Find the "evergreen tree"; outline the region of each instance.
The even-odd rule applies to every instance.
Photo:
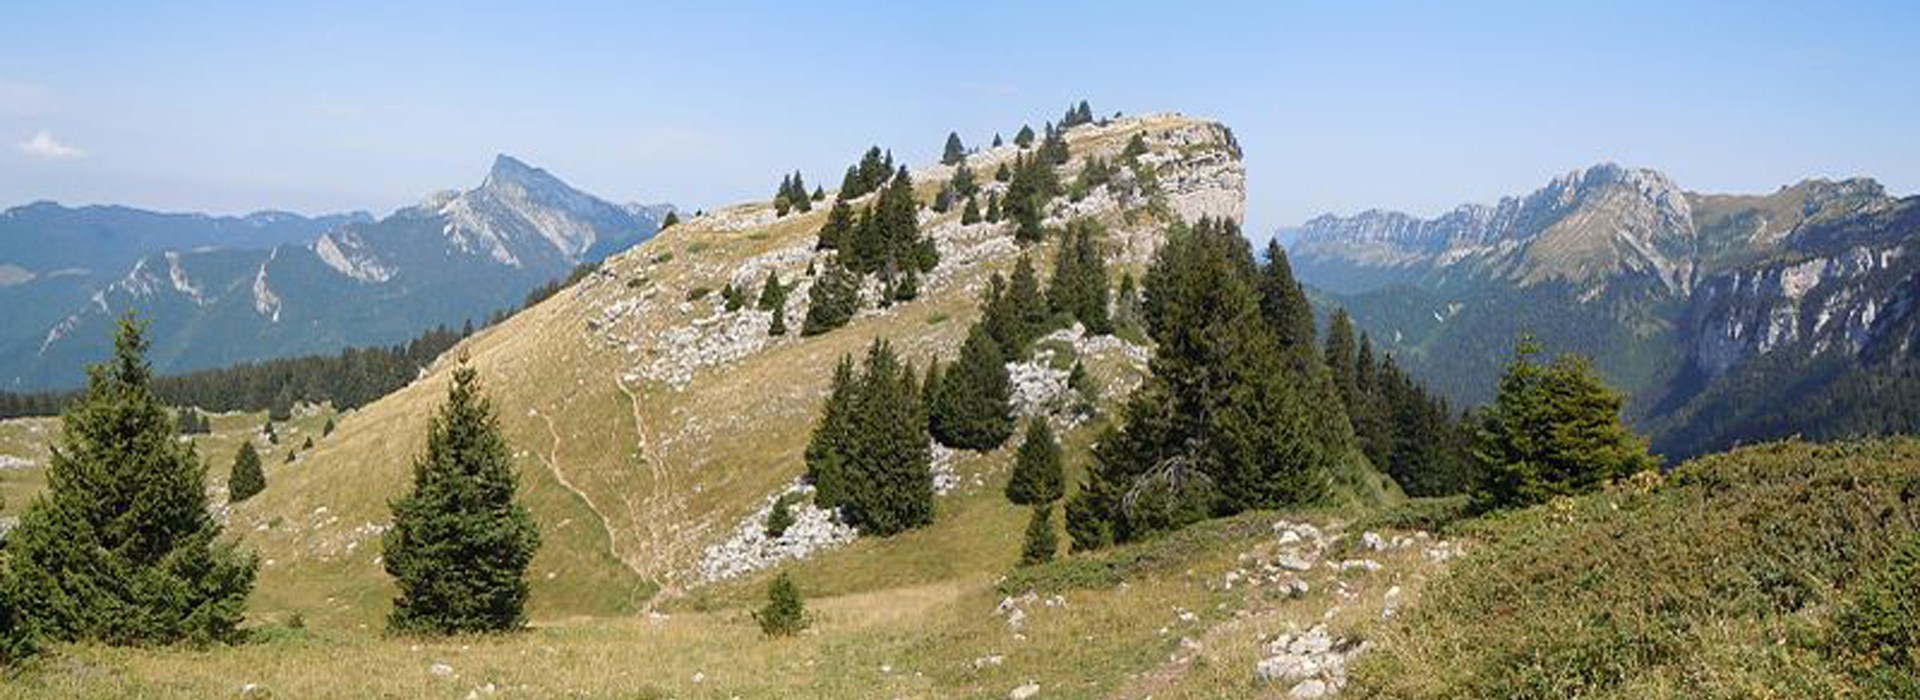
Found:
[[[1115,541],[1114,522],[1122,509],[1121,496],[1105,478],[1100,469],[1090,469],[1072,497],[1068,498],[1065,507],[1066,528],[1070,537],[1073,552],[1093,551],[1112,545]]]
[[[991,147],[996,149],[1002,147],[1004,144],[1003,140],[1000,134],[996,132],[991,143]]]
[[[1011,435],[1014,425],[1011,403],[1011,384],[998,343],[988,333],[982,324],[974,324],[962,346],[959,358],[940,378],[940,385],[932,390],[929,408],[929,426],[933,437],[948,447],[984,451],[998,448]]]
[[[787,325],[785,320],[786,312],[784,305],[774,308],[771,312],[771,318],[769,328],[769,335],[773,337],[780,337],[786,335],[788,331]]]
[[[454,373],[447,400],[430,424],[425,453],[414,462],[412,491],[392,504],[393,526],[384,536],[384,566],[400,588],[387,624],[394,631],[442,634],[505,631],[522,627],[528,590],[525,571],[541,541],[531,514],[516,499],[517,480],[512,465],[512,450],[501,434],[492,403],[481,393],[476,370],[463,360]]]
[[[1354,405],[1358,379],[1357,360],[1357,351],[1351,319],[1344,309],[1336,309],[1331,316],[1323,357],[1332,377],[1333,382],[1342,406],[1350,409]]]
[[[774,578],[768,589],[768,604],[752,615],[767,637],[783,637],[795,635],[807,628],[809,624],[802,599],[797,587],[784,570]]]
[[[1047,563],[1054,559],[1058,545],[1052,522],[1053,504],[1049,502],[1034,507],[1031,519],[1026,531],[1020,565],[1029,566]]]
[[[791,197],[793,183],[791,175],[786,175],[779,186],[773,199],[773,203],[777,217],[783,217],[788,214],[792,206]]]
[[[987,208],[984,214],[985,220],[992,223],[999,223],[1003,218],[1003,214],[1000,195],[997,191],[990,194]]]
[[[816,185],[811,196],[811,200],[816,201],[823,201],[825,197],[825,193],[822,187]]]
[[[89,368],[87,389],[65,409],[60,441],[47,466],[47,488],[29,506],[6,541],[7,579],[2,586],[18,619],[0,622],[22,638],[6,641],[10,655],[24,649],[24,630],[58,641],[95,641],[119,646],[236,640],[257,566],[253,557],[220,540],[221,526],[209,513],[203,466],[190,445],[176,440],[172,417],[152,390],[144,325],[130,313],[120,320],[112,360]]]
[[[972,225],[981,222],[981,213],[976,201],[973,197],[969,197],[965,201],[962,211],[961,220],[961,225]]]
[[[790,177],[789,192],[787,197],[790,207],[802,213],[811,211],[812,199],[809,195],[802,174],[796,170]]]
[[[1658,460],[1649,453],[1646,439],[1634,435],[1619,417],[1624,397],[1606,386],[1583,357],[1563,354],[1545,365],[1534,360],[1542,348],[1530,338],[1522,338],[1501,380],[1495,401],[1482,411],[1475,453],[1484,477],[1474,496],[1475,507],[1484,510],[1535,505],[1556,497],[1594,491],[1611,481],[1658,467]]]
[[[1032,144],[1035,137],[1034,131],[1028,125],[1023,125],[1019,132],[1017,132],[1014,142],[1022,150],[1029,148]]]
[[[1125,271],[1122,275],[1113,303],[1113,322],[1116,330],[1126,330],[1130,332],[1143,332],[1140,327],[1142,322],[1141,315],[1140,299],[1137,289],[1135,279],[1131,271]]]
[[[270,445],[277,445],[279,442],[279,438],[275,428],[273,419],[269,418],[263,427],[262,433],[267,439]]]
[[[314,446],[311,436],[304,438],[300,450],[305,451],[311,450]]]
[[[334,417],[329,416],[323,425],[322,430],[322,437],[324,438],[330,436],[336,428]]]
[[[242,442],[232,465],[228,483],[229,501],[233,503],[243,502],[265,489],[265,479],[260,457],[251,440]]]
[[[818,276],[811,290],[808,308],[801,331],[801,336],[811,336],[821,334],[843,326],[850,321],[858,308],[859,294],[856,278],[836,261],[829,262],[826,269]]]
[[[1129,399],[1121,427],[1102,439],[1094,452],[1100,479],[1124,498],[1084,499],[1073,508],[1087,522],[1073,527],[1078,532],[1110,527],[1115,541],[1126,541],[1215,514],[1312,502],[1325,494],[1333,474],[1352,449],[1352,433],[1342,412],[1328,409],[1332,391],[1321,374],[1290,369],[1259,309],[1258,269],[1244,240],[1233,223],[1204,220],[1190,229],[1176,227],[1148,270],[1142,316],[1157,349],[1148,382]]]
[[[808,480],[815,487],[815,502],[822,507],[833,508],[847,498],[845,460],[854,448],[854,426],[857,394],[860,390],[851,355],[845,355],[836,366],[827,399],[804,453]]]
[[[835,202],[830,210],[826,220],[818,234],[816,249],[839,249],[846,244],[847,238],[852,233],[855,223],[854,211],[846,201],[840,200]]]
[[[793,524],[795,519],[792,512],[793,494],[789,493],[783,495],[776,499],[769,513],[764,530],[767,537],[772,538],[780,538]]]
[[[816,502],[827,508],[839,508],[847,522],[872,535],[887,536],[931,523],[933,495],[927,415],[911,368],[901,364],[886,341],[877,340],[869,350],[862,374],[845,385],[841,409],[835,411],[833,395],[809,446],[809,468],[820,467],[815,473]]]
[[[1019,505],[1035,505],[1050,504],[1064,496],[1064,481],[1061,450],[1047,421],[1040,417],[1030,418],[1024,439],[1017,453],[1015,465],[1005,492],[1009,501]]]
[[[953,175],[949,181],[955,193],[961,197],[972,198],[979,190],[979,186],[971,168],[963,161],[957,166]]]
[[[1109,291],[1105,263],[1096,236],[1100,233],[1098,224],[1082,219],[1070,223],[1063,236],[1061,249],[1056,257],[1054,274],[1047,292],[1047,300],[1052,310],[1068,314],[1083,324],[1089,333],[1096,335],[1111,334],[1113,329],[1109,311]]]
[[[1008,344],[1002,346],[1009,360],[1025,359],[1032,343],[1046,332],[1051,322],[1052,310],[1041,290],[1039,282],[1030,259],[1023,254],[1016,262],[1015,268],[1007,287],[1006,304],[1011,316],[1016,334],[1005,340]]]
[[[1267,262],[1263,267],[1260,282],[1261,312],[1278,336],[1282,349],[1298,353],[1312,354],[1315,350],[1315,321],[1312,309],[1301,286],[1294,277],[1284,250],[1276,240],[1270,240],[1266,251]]]
[[[1011,181],[1012,173],[1007,163],[1002,161],[995,170],[994,179],[996,182],[1007,183]]]
[[[660,224],[660,230],[664,230],[680,223],[680,219],[677,212],[669,211]]]
[[[784,307],[789,291],[780,278],[776,270],[770,270],[759,297],[756,306],[760,311],[773,311]]]
[[[1139,157],[1150,151],[1142,133],[1136,132],[1129,140],[1121,154],[1121,161],[1131,166],[1136,163]]]
[[[944,146],[941,163],[945,165],[955,165],[963,162],[966,155],[966,150],[957,132],[950,132]]]

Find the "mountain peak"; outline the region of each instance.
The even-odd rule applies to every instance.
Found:
[[[530,165],[525,162],[507,154],[497,154],[482,188],[492,185],[509,182],[525,184],[532,182],[558,182],[557,178],[544,170]]]

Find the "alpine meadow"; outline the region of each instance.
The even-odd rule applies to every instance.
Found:
[[[1442,7],[1171,3],[793,6],[570,2],[534,7],[484,0],[450,12],[403,4],[20,7],[0,30],[0,401],[0,698],[1219,699],[1920,698],[1920,200],[1912,89],[1920,13],[1902,4],[1560,6],[1490,0]]]

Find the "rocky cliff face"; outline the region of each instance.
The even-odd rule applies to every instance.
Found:
[[[1522,331],[1537,331],[1554,347],[1588,354],[1637,397],[1640,415],[1653,422],[1755,359],[1785,353],[1802,365],[1817,357],[1893,366],[1912,361],[1914,309],[1920,305],[1920,265],[1913,258],[1920,241],[1920,198],[1893,198],[1871,179],[1810,180],[1764,195],[1711,195],[1685,192],[1659,172],[1604,165],[1565,175],[1527,196],[1506,198],[1492,208],[1468,204],[1432,221],[1377,210],[1352,217],[1322,216],[1305,224],[1291,253],[1303,280],[1342,296],[1365,326],[1421,366],[1445,373],[1439,382],[1465,401],[1484,400],[1504,356],[1503,342]],[[1405,306],[1431,307],[1431,322]],[[1503,313],[1473,313],[1476,307],[1503,307]]]

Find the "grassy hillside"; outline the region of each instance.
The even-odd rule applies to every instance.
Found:
[[[1911,697],[1920,668],[1887,664],[1876,669],[1908,684],[1899,692],[1851,676],[1841,647],[1861,627],[1835,618],[1920,530],[1920,440],[1831,444],[1779,443],[1747,448],[1686,463],[1661,482],[1559,502],[1470,526],[1481,546],[1429,589],[1420,605],[1379,638],[1383,651],[1362,661],[1355,679],[1360,696],[1388,698],[1731,698]],[[1912,618],[1892,622],[1913,630]],[[1895,594],[1911,601],[1912,589]]]

